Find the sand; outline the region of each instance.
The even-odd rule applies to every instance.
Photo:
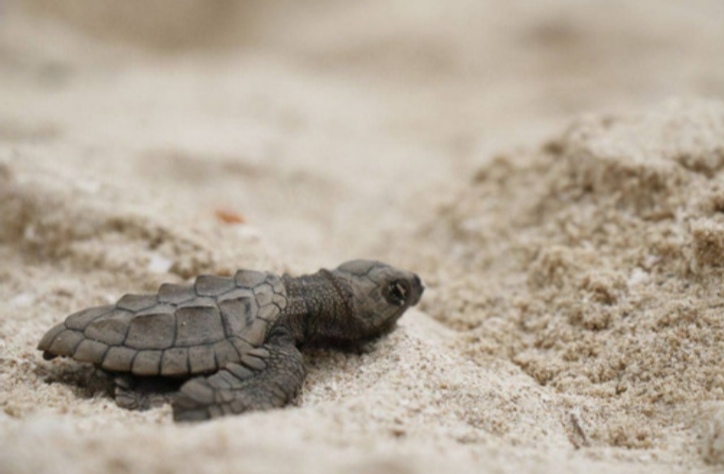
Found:
[[[559,0],[531,7],[527,2],[361,2],[354,6],[326,2],[265,4],[253,2],[96,2],[36,0],[3,4],[0,42],[0,472],[224,472],[475,473],[720,472],[724,469],[724,301],[720,284],[724,271],[724,36],[722,2],[586,2]],[[357,257],[377,258],[420,273],[428,288],[419,307],[407,313],[396,330],[358,355],[319,349],[305,354],[309,374],[300,397],[288,408],[189,425],[174,425],[169,406],[135,413],[116,408],[107,384],[90,367],[67,360],[43,361],[35,346],[46,329],[77,309],[113,301],[126,292],[154,291],[161,282],[184,282],[200,273],[228,274],[242,267],[301,274]]]

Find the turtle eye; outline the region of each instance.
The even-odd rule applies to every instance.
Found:
[[[403,281],[399,280],[391,282],[388,286],[386,298],[388,302],[394,305],[401,306],[405,304],[408,291],[407,287]]]

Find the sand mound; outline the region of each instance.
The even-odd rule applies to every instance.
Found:
[[[437,272],[439,289],[426,307],[437,319],[453,327],[467,330],[468,354],[483,362],[489,355],[509,359],[538,381],[562,394],[591,396],[607,400],[608,423],[591,431],[590,440],[631,447],[650,447],[674,412],[691,403],[724,399],[724,376],[719,365],[724,355],[724,301],[721,290],[724,267],[724,108],[721,103],[672,103],[647,113],[591,117],[578,120],[558,139],[550,142],[531,156],[498,156],[478,171],[473,183],[448,204],[423,233],[448,250],[446,257],[456,263],[461,280]]]

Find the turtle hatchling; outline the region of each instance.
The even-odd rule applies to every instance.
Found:
[[[193,421],[283,406],[297,395],[306,373],[298,346],[306,343],[323,344],[355,344],[389,332],[407,309],[420,301],[424,288],[419,276],[376,261],[352,260],[332,270],[321,269],[317,273],[298,277],[242,269],[232,277],[205,275],[197,277],[193,285],[163,284],[155,295],[124,295],[116,304],[91,308],[72,314],[45,334],[37,346],[47,360],[64,355],[82,362],[89,362],[115,377],[116,403],[127,408],[144,408],[146,394],[140,388],[146,382],[173,379],[180,388],[169,396],[175,421]]]

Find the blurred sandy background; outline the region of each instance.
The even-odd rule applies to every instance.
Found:
[[[720,472],[724,467],[724,316],[720,285],[724,264],[724,42],[724,3],[717,1],[380,1],[346,2],[5,0],[0,6],[0,321],[0,472],[390,472]],[[88,368],[69,361],[43,362],[34,347],[45,330],[72,311],[206,272],[227,273],[243,266],[302,273],[357,257],[377,258],[421,273],[429,288],[421,308],[402,319],[400,328],[364,355],[318,351],[307,356],[309,375],[302,397],[289,409],[230,418],[194,426],[173,426],[168,407],[138,414],[119,410]]]

